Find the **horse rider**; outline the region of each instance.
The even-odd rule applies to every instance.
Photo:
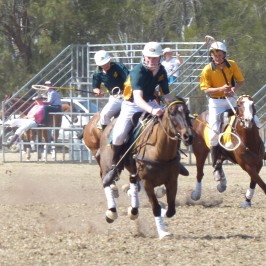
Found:
[[[21,135],[28,130],[34,127],[38,127],[39,124],[42,124],[44,116],[44,106],[42,102],[38,97],[37,99],[35,99],[34,105],[29,111],[27,115],[23,118],[21,118],[13,119],[10,124],[11,127],[18,127],[11,139],[9,139],[8,143],[3,146],[10,148],[12,145],[19,137]]]
[[[48,87],[47,96],[47,98],[44,102],[43,100],[44,108],[44,120],[43,124],[46,126],[49,126],[49,113],[52,112],[61,112],[62,110],[61,96],[60,95],[52,85],[51,81],[46,81],[44,85]]]
[[[112,164],[114,169],[120,158],[122,147],[132,127],[131,117],[138,112],[146,112],[158,117],[162,116],[164,111],[162,107],[155,101],[155,88],[159,85],[161,89],[161,93],[165,98],[166,101],[170,101],[173,99],[170,95],[167,72],[161,64],[162,48],[160,44],[156,42],[148,42],[144,47],[142,52],[143,56],[142,63],[137,64],[131,71],[124,85],[124,100],[121,107],[121,111],[113,128],[113,137],[112,144],[113,153]],[[116,174],[116,171],[110,171],[102,180],[108,179],[113,180]],[[185,172],[186,176],[188,172],[183,165],[180,169],[180,175],[181,173],[181,168]]]
[[[242,74],[241,70],[235,61],[226,59],[227,48],[223,42],[216,41],[211,44],[209,49],[209,53],[211,61],[208,65],[206,65],[202,71],[200,79],[200,89],[203,90],[208,97],[209,123],[211,130],[209,131],[210,149],[214,171],[214,179],[218,181],[225,176],[221,168],[221,151],[218,142],[218,135],[220,132],[220,119],[218,115],[231,108],[229,101],[234,108],[236,105],[235,91],[239,90],[245,83],[243,74]]]
[[[93,88],[93,92],[98,96],[103,96],[104,94],[101,89],[101,84],[103,83],[107,90],[110,96],[109,97],[108,102],[101,111],[100,116],[100,124],[103,131],[106,126],[110,123],[112,118],[120,112],[123,99],[121,98],[124,88],[124,83],[129,73],[129,72],[125,65],[121,63],[115,62],[111,62],[111,58],[108,52],[104,50],[99,50],[101,51],[96,52],[94,58],[97,66],[94,72],[92,84]]]
[[[123,63],[111,62],[111,58],[108,52],[104,50],[100,50],[95,53],[94,59],[97,66],[93,74],[93,82],[92,80],[93,92],[99,97],[103,97],[104,93],[101,89],[102,82],[110,95],[107,103],[101,111],[100,115],[100,119],[97,126],[100,130],[104,130],[114,116],[118,115],[121,109],[121,105],[123,100],[122,95],[124,88],[124,83],[129,73],[128,69],[126,67]],[[78,139],[83,139],[83,131],[78,135]]]

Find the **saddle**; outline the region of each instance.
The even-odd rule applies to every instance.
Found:
[[[230,133],[232,130],[232,126],[233,128],[236,120],[236,118],[233,111],[234,110],[228,109],[227,110],[219,115],[219,118],[221,123],[220,128],[220,132],[225,132]],[[208,127],[205,127],[204,132],[204,139],[206,144],[210,149],[209,131],[212,130]],[[223,137],[223,142],[230,142],[230,134],[225,134]],[[206,117],[206,121],[208,122],[208,117]]]
[[[138,137],[142,130],[143,124],[143,123],[145,124],[149,121],[150,115],[149,113],[145,112],[138,112],[134,114],[131,119],[131,124],[132,122],[133,127],[130,131],[126,140],[125,141],[125,146],[128,146],[132,144]],[[112,143],[113,129],[112,129],[109,136],[108,141],[108,145],[111,145]]]

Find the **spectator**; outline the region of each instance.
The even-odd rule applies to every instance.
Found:
[[[168,47],[163,50],[163,55],[164,61],[163,59],[162,64],[165,68],[167,72],[169,83],[172,84],[173,82],[177,82],[177,81],[179,74],[178,67],[183,63],[183,59],[181,57],[179,53],[176,53],[176,57],[174,57],[173,52],[174,51],[170,48]]]
[[[31,108],[25,118],[13,119],[10,124],[11,127],[18,127],[15,133],[5,146],[9,148],[10,148],[15,141],[25,132],[30,129],[34,127],[37,127],[38,125],[43,123],[44,113],[44,106],[41,100],[40,99],[36,99],[35,101],[35,105]]]
[[[62,108],[61,98],[60,94],[57,92],[50,81],[46,81],[44,85],[48,87],[47,98],[47,100],[42,102],[45,104],[44,109],[44,124],[45,126],[49,126],[49,113],[52,112],[60,112],[62,111],[61,106]]]

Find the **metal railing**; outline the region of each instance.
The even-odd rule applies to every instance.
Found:
[[[92,79],[93,73],[96,67],[94,60],[94,55],[98,50],[103,49],[109,52],[113,61],[122,62],[126,65],[129,70],[131,69],[142,60],[142,49],[146,43],[129,43],[107,44],[92,44],[88,43],[85,45],[69,45],[31,79],[16,92],[13,94],[11,99],[2,104],[3,118],[3,122],[16,114],[11,112],[10,117],[3,116],[9,107],[9,103],[14,97],[30,99],[38,94],[31,86],[35,84],[44,84],[45,81],[50,80],[55,87],[65,87],[59,90],[62,97],[75,98],[83,97],[87,99],[89,103],[97,101],[98,104],[98,99],[91,94],[83,92],[90,89],[92,85]],[[189,106],[192,113],[199,113],[208,108],[206,98],[199,89],[199,81],[201,72],[203,68],[208,62],[209,58],[205,43],[201,42],[165,42],[160,44],[164,47],[169,47],[173,50],[178,52],[183,57],[183,63],[178,67],[179,76],[170,87],[172,95],[179,95],[189,99]],[[256,101],[257,112],[260,119],[265,120],[265,94],[266,84],[252,96]],[[18,113],[22,106],[15,110]],[[81,125],[79,129],[80,130],[84,125]]]

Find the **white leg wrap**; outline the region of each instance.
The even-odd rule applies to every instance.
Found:
[[[201,182],[197,182],[196,185],[196,189],[195,190],[197,194],[200,194],[202,189],[202,183]]]
[[[199,200],[201,197],[202,183],[200,182],[196,182],[196,187],[194,191],[192,192],[191,196],[192,200]]]
[[[108,209],[115,208],[116,208],[116,205],[112,189],[111,190],[110,186],[108,186],[104,188],[105,193],[107,201]]]
[[[134,208],[138,208],[140,205],[138,191],[138,185],[133,183],[130,183],[130,191],[129,189],[131,196],[130,194],[131,198],[131,207]]]
[[[249,188],[248,190],[247,188],[246,197],[249,201],[250,200],[253,198],[255,191],[255,189],[253,189]]]
[[[161,217],[155,217],[155,221],[158,234],[160,239],[164,238],[166,236],[170,236],[171,234],[166,231],[163,217],[159,216]]]

